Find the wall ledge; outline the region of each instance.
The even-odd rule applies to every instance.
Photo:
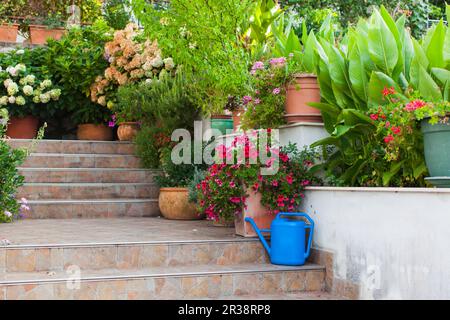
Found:
[[[372,187],[374,188],[366,187],[329,187],[307,187],[305,191],[315,191],[330,192],[328,191],[337,192],[356,192],[354,193],[362,192],[385,193],[441,193],[450,194],[450,188],[404,188],[396,187],[398,188],[382,187]]]

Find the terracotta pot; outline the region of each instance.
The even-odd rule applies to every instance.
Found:
[[[162,216],[167,219],[174,220],[197,220],[204,219],[204,215],[198,215],[195,204],[189,202],[188,197],[188,193],[189,193],[187,188],[161,188],[159,196],[159,206]]]
[[[295,83],[288,85],[287,91],[285,111],[286,111],[285,118],[287,123],[310,122],[322,123],[322,118],[320,110],[314,108],[307,105],[310,102],[320,102],[320,88],[316,76],[309,74],[301,74],[296,77]]]
[[[15,43],[17,39],[18,29],[19,25],[17,24],[1,24],[0,27],[0,42]]]
[[[241,124],[241,120],[242,114],[246,111],[242,109],[238,109],[238,110],[233,111],[232,116],[233,121],[233,125],[234,131],[238,131]]]
[[[46,26],[36,25],[30,25],[30,39],[32,44],[38,44],[42,45],[47,43],[47,39],[50,38],[57,40],[58,40],[63,36],[67,29],[61,28],[48,29]]]
[[[102,124],[97,125],[93,124],[78,124],[77,136],[78,140],[83,140],[106,141],[113,141],[113,132],[111,128]]]
[[[13,117],[12,116],[9,122],[6,134],[9,137],[15,139],[32,139],[36,137],[38,129],[39,121],[38,117],[31,116],[27,116],[23,118]]]
[[[120,123],[118,127],[117,134],[120,141],[133,141],[136,136],[139,130],[139,124],[136,122],[123,122],[125,123]]]
[[[247,208],[242,210],[242,214],[237,215],[235,221],[235,226],[236,234],[245,237],[257,237],[257,235],[250,223],[246,222],[245,219],[247,217],[251,217],[255,222],[260,229],[270,229],[272,221],[277,216],[270,213],[261,203],[262,194],[251,189],[247,189],[248,196],[246,200]]]

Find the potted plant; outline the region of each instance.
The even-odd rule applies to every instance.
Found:
[[[16,43],[19,28],[19,24],[15,23],[13,20],[5,19],[0,19],[0,42],[12,43]]]
[[[281,57],[273,58],[263,61],[256,61],[253,65],[250,72],[253,78],[254,86],[253,93],[244,97],[243,101],[246,110],[242,121],[244,128],[275,128],[287,123],[308,122],[322,122],[320,111],[307,105],[310,102],[320,102],[320,90],[318,85],[316,76],[308,73],[300,73],[302,66],[295,60],[293,54],[289,58]]]
[[[244,221],[246,217],[252,217],[261,229],[268,228],[278,212],[291,212],[296,211],[303,198],[303,191],[306,186],[318,181],[309,170],[317,157],[316,152],[309,150],[299,151],[294,144],[282,148],[268,145],[267,159],[263,160],[258,149],[261,132],[253,132],[249,135],[243,135],[236,137],[230,147],[219,145],[216,149],[216,163],[209,168],[204,180],[199,183],[197,187],[201,192],[199,206],[210,220],[228,223],[234,221],[236,234],[246,237],[255,237],[256,233],[250,225]]]
[[[59,40],[66,33],[65,24],[62,20],[62,17],[59,15],[51,15],[51,14],[46,17],[34,19],[33,23],[29,23],[29,32],[31,44],[40,45],[46,44],[48,39]]]
[[[61,94],[61,89],[55,87],[50,79],[40,79],[33,73],[31,68],[22,63],[8,66],[3,72],[0,72],[0,106],[7,109],[10,116],[7,134],[10,138],[27,139],[34,138],[37,134],[39,122],[39,117],[46,117],[49,111],[46,105],[52,101],[57,101]],[[15,52],[11,53],[12,61],[15,55],[22,55],[26,53],[20,50]]]
[[[113,129],[115,125],[114,117],[111,115],[111,111],[107,108],[89,101],[85,104],[73,114],[73,118],[77,126],[77,140],[103,141],[113,141]]]
[[[198,212],[191,193],[191,201],[190,198],[188,186],[192,184],[196,170],[200,169],[203,165],[185,164],[174,164],[171,158],[171,148],[165,148],[162,152],[161,168],[163,172],[160,176],[156,177],[156,181],[160,187],[159,206],[162,216],[167,219],[174,220],[193,220],[204,219],[204,214]]]
[[[131,84],[130,85],[120,86],[117,92],[117,103],[113,106],[112,111],[118,124],[117,134],[120,141],[132,141],[136,136],[140,128],[140,124],[139,121],[142,117],[140,112],[140,108],[134,104],[137,95],[139,95],[139,87],[135,85]]]
[[[239,99],[238,97],[234,96],[228,96],[228,101],[225,107],[225,110],[232,113],[233,129],[235,132],[240,130],[241,122],[241,117],[242,115],[245,111],[243,107],[243,100],[244,102],[246,97],[242,98],[244,99]]]

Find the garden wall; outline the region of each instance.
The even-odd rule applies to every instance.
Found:
[[[346,283],[346,287],[357,288],[357,295],[362,299],[450,299],[450,189],[348,188],[320,187],[310,187],[306,193],[304,208],[316,222],[316,232],[314,236],[314,247],[334,253],[334,285]]]

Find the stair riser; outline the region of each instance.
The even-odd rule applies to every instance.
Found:
[[[39,186],[27,185],[20,188],[18,194],[18,198],[24,197],[30,200],[63,199],[117,199],[115,198],[139,199],[148,198],[146,199],[158,198],[159,192],[159,188],[155,185],[134,185],[129,185],[87,186]]]
[[[55,299],[66,299],[87,300],[102,299],[106,300],[117,299],[125,300],[146,299],[184,299],[215,298],[238,295],[291,293],[323,290],[325,272],[321,270],[291,271],[224,274],[174,277],[176,276],[152,277],[137,279],[105,280],[95,281],[81,280],[79,289],[70,289],[74,282],[46,283],[31,283],[16,285],[0,286],[0,299],[16,300]]]
[[[30,155],[26,160],[22,166],[26,168],[140,168],[140,159],[134,156],[124,155],[106,156],[98,155],[94,156],[72,155],[58,156]]]
[[[24,217],[28,219],[61,219],[84,218],[101,218],[124,217],[155,217],[159,215],[159,208],[157,202],[145,202],[129,203],[121,202],[119,203],[75,203],[63,204],[59,203],[53,204],[29,204],[30,210]]]
[[[64,141],[50,141],[42,140],[34,148],[33,152],[42,153],[57,153],[80,154],[109,154],[134,155],[134,145],[130,143],[93,142]],[[26,147],[30,146],[30,140],[9,140],[8,144],[15,148]]]
[[[120,172],[99,170],[100,171],[60,171],[62,170],[54,171],[29,171],[20,170],[20,173],[25,177],[25,181],[29,183],[152,183],[155,173],[144,171],[118,171]]]
[[[180,243],[162,244],[122,245],[87,247],[32,248],[0,249],[0,266],[3,266],[3,272],[26,272],[59,271],[66,270],[68,266],[75,265],[82,270],[121,269],[133,269],[157,267],[199,265],[205,264],[214,265],[231,265],[249,263],[268,263],[269,259],[260,243],[255,241],[247,242],[231,242],[184,244]]]

